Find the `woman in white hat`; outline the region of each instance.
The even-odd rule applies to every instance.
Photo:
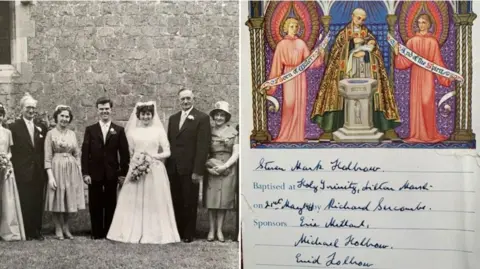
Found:
[[[225,241],[223,234],[223,225],[227,209],[235,209],[235,188],[237,179],[236,174],[236,166],[239,155],[238,132],[234,127],[227,124],[231,117],[229,110],[229,104],[224,101],[220,101],[215,104],[215,108],[209,113],[214,123],[212,129],[212,140],[209,157],[207,164],[208,175],[205,182],[205,198],[204,203],[209,212],[209,224],[210,228],[207,239],[209,241],[215,240],[215,227],[216,229],[216,237],[221,242]]]

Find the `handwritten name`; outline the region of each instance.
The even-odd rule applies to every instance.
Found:
[[[303,164],[298,160],[297,160],[296,164],[289,170],[294,171],[316,171],[323,170],[323,168],[321,162],[322,161],[318,161],[316,165],[311,167],[310,166],[306,166]]]
[[[320,260],[321,256],[319,255],[316,257],[313,256],[309,259],[307,259],[301,258],[302,254],[301,253],[297,253],[296,256],[296,263],[316,264],[321,264]]]
[[[347,219],[343,219],[339,221],[333,217],[323,225],[322,224],[318,224],[314,219],[311,219],[311,221],[307,221],[303,215],[301,218],[300,216],[300,227],[318,227],[322,226],[326,228],[332,228],[330,227],[337,228],[363,228],[361,227],[369,228],[369,225],[366,225],[365,220],[363,220],[358,224],[353,223],[352,221]]]
[[[323,240],[316,236],[309,234],[302,233],[299,239],[294,242],[294,247],[303,246],[301,245],[317,246],[326,247],[339,248],[339,244],[340,240],[337,238],[333,240]],[[360,239],[355,238],[353,235],[348,235],[344,240],[344,247],[353,247],[381,249],[393,248],[388,245],[375,242],[369,237],[364,237]]]
[[[369,228],[365,225],[365,220],[363,220],[358,224],[351,223],[348,219],[344,219],[339,222],[333,217],[325,224],[325,228],[335,227],[336,228],[342,228],[346,227],[351,228],[360,228],[365,227]]]
[[[373,211],[371,212],[380,211],[401,211],[399,212],[408,211],[421,211],[426,210],[426,205],[422,205],[422,202],[419,202],[416,206],[410,207],[412,206],[406,206],[390,205],[384,202],[385,198],[383,197],[379,199],[376,205],[372,209],[372,201],[361,205],[353,205],[348,202],[350,201],[341,202],[337,202],[333,197],[330,201],[324,208],[324,210],[339,210],[362,211]]]
[[[358,164],[358,162],[353,163],[351,160],[348,164],[341,163],[343,162],[338,159],[335,159],[337,160],[331,162],[331,170],[333,171],[337,170],[359,172],[377,172],[382,168],[375,166],[362,166]]]
[[[313,218],[311,221],[312,222],[309,222],[305,221],[305,217],[301,216],[303,217],[300,217],[300,225],[298,226],[303,227],[320,227],[320,225],[315,222]]]
[[[342,260],[336,258],[336,252],[334,252],[327,257],[328,261],[326,262],[326,266],[328,267],[332,266],[349,265],[355,265],[361,267],[371,267],[374,265],[373,264],[366,262],[358,260],[355,256],[347,256]]]
[[[363,166],[356,162],[350,161],[347,163],[342,162],[339,158],[335,160],[330,162],[332,171],[341,170],[341,171],[364,172],[377,172],[381,170],[381,167],[373,166]],[[297,160],[295,164],[291,166],[290,171],[299,171],[312,172],[324,170],[321,159],[313,166],[306,165],[299,160]],[[261,158],[255,171],[286,171],[287,169],[283,167],[276,164],[275,161],[268,161],[263,158]]]
[[[274,161],[265,161],[265,159],[263,158],[261,159],[260,159],[259,163],[256,169],[255,169],[256,171],[260,170],[271,171],[285,171],[285,169],[277,165],[276,165]]]
[[[370,201],[364,205],[350,205],[348,201],[343,202],[345,203],[337,202],[336,202],[335,198],[331,198],[329,203],[325,206],[324,210],[338,209],[343,210],[362,211],[370,211],[369,206],[370,208],[371,201]]]
[[[338,248],[339,241],[340,240],[336,239],[333,241],[324,241],[317,237],[315,237],[315,238],[311,235],[306,236],[303,232],[301,236],[294,244],[295,248],[296,247],[300,245],[309,245],[318,246],[333,247]]]
[[[374,210],[372,211],[401,211],[399,212],[408,211],[422,211],[426,210],[426,206],[421,204],[423,203],[421,202],[419,202],[415,207],[399,206],[395,206],[384,204],[384,198],[382,197],[378,202],[378,203]]]
[[[352,246],[357,247],[373,248],[380,249],[385,249],[391,247],[388,245],[381,244],[379,243],[371,242],[371,238],[364,237],[360,240],[357,240],[353,235],[349,235],[345,240],[345,246],[348,247]]]

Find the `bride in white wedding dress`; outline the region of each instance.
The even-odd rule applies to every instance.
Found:
[[[151,166],[151,172],[137,181],[131,181],[131,168],[120,191],[113,219],[107,238],[114,241],[129,243],[162,244],[181,242],[177,229],[170,190],[170,185],[164,162],[171,155],[169,142],[163,125],[159,119],[155,102],[147,102],[145,103],[137,103],[125,128],[130,150],[131,157],[139,153],[147,153],[155,160]]]

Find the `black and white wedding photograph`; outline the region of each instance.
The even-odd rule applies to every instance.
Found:
[[[227,269],[239,267],[239,122],[238,1],[42,1],[0,1],[0,268],[190,268]]]

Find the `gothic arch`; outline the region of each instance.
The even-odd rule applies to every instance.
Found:
[[[382,2],[387,9],[389,14],[393,14],[395,13],[397,8],[400,1],[384,0],[378,2]],[[448,0],[447,1],[452,8],[454,13],[457,13],[458,8],[457,6],[459,5],[458,1]],[[328,7],[328,6],[320,4],[321,8],[325,15],[330,14]],[[263,10],[265,11],[268,7],[268,6],[271,1],[272,0],[268,0],[266,1],[262,1],[263,6],[264,4]],[[332,5],[336,2],[340,2],[338,0],[334,0],[332,1],[325,1],[327,5]],[[321,0],[317,0],[317,2],[322,2]],[[353,1],[356,2],[358,1]]]

